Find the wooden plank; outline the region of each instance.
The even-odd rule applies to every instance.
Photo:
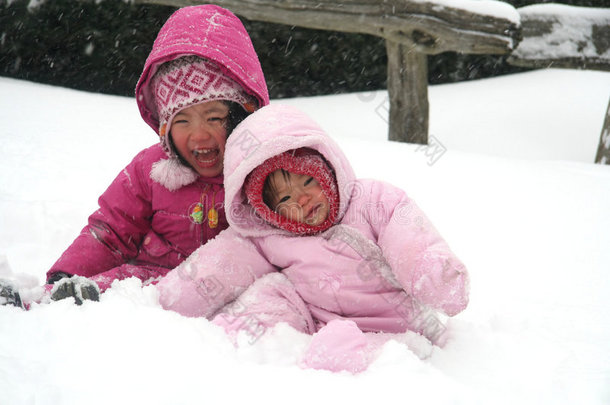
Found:
[[[436,54],[449,51],[484,54],[507,54],[515,48],[519,40],[519,31],[518,16],[515,11],[517,21],[505,18],[425,1],[391,0],[344,0],[340,1],[296,0],[217,0],[213,3],[229,9],[235,13],[249,19],[309,28],[375,35],[411,46],[415,45],[418,51],[428,54]],[[201,4],[201,1],[187,0],[135,0],[135,3],[159,4],[179,7]],[[515,10],[506,4],[507,10]]]

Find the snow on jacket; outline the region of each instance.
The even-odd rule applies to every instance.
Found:
[[[227,227],[223,206],[224,199],[223,176],[204,178],[189,173],[193,170],[169,160],[158,144],[139,153],[119,175],[99,199],[99,209],[91,215],[85,228],[47,273],[47,278],[58,272],[89,277],[106,274],[108,279],[128,277],[133,274],[144,279],[163,275],[176,266],[201,245]],[[207,58],[217,63],[225,73],[242,85],[247,92],[255,96],[261,106],[268,104],[269,98],[262,69],[248,35],[239,19],[227,10],[213,5],[180,8],[168,20],[158,34],[136,89],[136,99],[143,118],[156,133],[158,129],[158,118],[149,84],[153,75],[161,64],[178,56],[192,54]],[[217,228],[209,228],[206,221],[200,224],[192,218],[193,208],[199,203],[203,204],[204,214],[214,205],[220,213]],[[183,182],[180,177],[190,179]]]
[[[307,305],[319,328],[334,318],[352,319],[363,331],[403,332],[408,329],[420,331],[428,326],[433,309],[451,316],[463,310],[468,302],[468,277],[465,268],[423,213],[402,190],[380,181],[356,179],[349,162],[331,138],[310,118],[291,107],[272,105],[263,108],[240,124],[227,143],[224,171],[227,215],[230,227],[209,243],[198,250],[158,285],[162,305],[188,316],[211,316],[225,304],[235,299],[256,279],[270,272],[281,271],[292,283]],[[340,210],[338,223],[326,231],[312,236],[297,236],[262,221],[245,199],[242,189],[246,176],[266,159],[286,151],[302,147],[313,148],[323,155],[335,170],[340,197]]]

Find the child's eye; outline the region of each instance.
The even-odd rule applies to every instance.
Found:
[[[227,118],[226,116],[222,117],[223,116],[213,116],[215,117],[210,117],[208,120],[211,122],[224,122]]]
[[[287,203],[290,199],[290,197],[291,196],[287,195],[283,197],[275,204],[274,211],[276,211],[276,212],[281,208],[282,204],[283,204]]]
[[[314,179],[313,177],[309,177],[305,182],[304,185],[306,186],[310,184]]]

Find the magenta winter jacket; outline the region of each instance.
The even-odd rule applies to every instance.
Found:
[[[199,178],[193,183],[174,191],[169,190],[163,185],[151,179],[152,165],[167,156],[160,145],[154,145],[138,154],[133,160],[117,177],[99,199],[100,208],[89,217],[88,225],[55,264],[50,272],[58,271],[90,277],[127,263],[157,271],[161,276],[180,263],[201,245],[227,227],[223,205],[224,193],[222,176],[211,178]],[[203,198],[210,202],[214,199],[220,218],[218,227],[212,229],[205,223],[197,224],[190,215],[194,206]]]
[[[227,215],[231,227],[196,252],[158,284],[162,306],[189,316],[211,316],[225,304],[233,300],[257,278],[267,273],[281,271],[292,283],[309,308],[318,328],[335,318],[345,318],[355,321],[362,331],[402,332],[408,329],[418,331],[429,327],[430,317],[436,310],[451,316],[463,310],[468,302],[468,276],[465,268],[423,213],[403,191],[386,183],[372,180],[356,180],[350,164],[341,151],[316,123],[294,108],[273,105],[261,109],[243,122],[234,132],[227,145],[224,168]],[[274,155],[302,147],[314,148],[324,156],[335,169],[340,196],[340,219],[337,225],[320,234],[312,236],[297,236],[264,223],[246,202],[242,190],[244,179],[255,167]]]
[[[202,178],[189,168],[168,159],[160,146],[156,145],[142,151],[118,176],[99,200],[100,208],[90,217],[87,225],[73,243],[47,273],[47,278],[58,272],[92,277],[104,290],[113,279],[135,276],[144,280],[163,275],[176,266],[201,245],[227,227],[223,207],[224,193],[222,176],[214,178]],[[217,62],[225,73],[242,85],[246,91],[256,97],[260,106],[268,104],[269,98],[263,72],[249,37],[239,19],[229,11],[213,5],[180,8],[168,20],[158,34],[136,89],[136,99],[143,118],[156,133],[158,129],[158,117],[148,84],[161,63],[191,53]],[[204,204],[204,214],[213,205],[219,210],[219,224],[212,229],[205,223],[198,223],[191,214],[198,203]]]

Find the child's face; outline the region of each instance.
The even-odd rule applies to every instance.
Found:
[[[220,175],[223,169],[223,162],[227,133],[226,125],[228,120],[229,108],[225,103],[218,101],[211,101],[182,109],[173,119],[171,125],[171,134],[173,142],[179,154],[203,177],[212,177]]]
[[[329,213],[329,203],[320,186],[317,180],[310,176],[284,172],[278,170],[270,174],[270,182],[273,188],[271,201],[272,207],[277,213],[286,218],[296,222],[303,223],[313,226],[319,225],[325,221]]]

